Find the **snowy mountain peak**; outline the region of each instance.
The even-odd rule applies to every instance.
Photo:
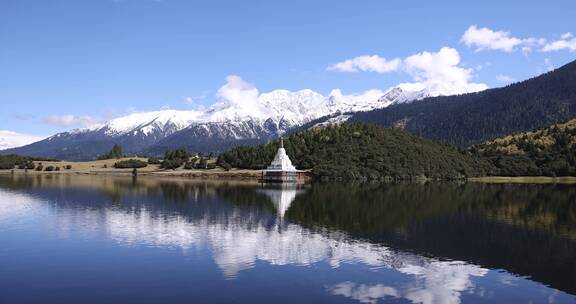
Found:
[[[63,159],[92,159],[105,152],[114,144],[121,144],[127,153],[142,153],[148,155],[160,155],[167,149],[186,147],[192,151],[212,152],[219,151],[241,144],[252,144],[263,143],[284,133],[293,128],[301,126],[322,117],[332,117],[326,124],[342,123],[347,120],[352,112],[368,111],[386,107],[392,104],[406,102],[430,96],[432,90],[412,84],[403,84],[385,91],[371,90],[358,94],[345,95],[339,90],[333,90],[326,96],[308,89],[298,91],[276,90],[260,94],[256,88],[238,78],[230,78],[228,84],[222,87],[216,95],[220,101],[206,108],[194,110],[166,110],[136,113],[113,119],[105,123],[85,129],[80,129],[57,134],[41,142],[20,148],[19,153],[46,156]]]
[[[100,131],[109,136],[123,136],[131,133],[147,136],[156,133],[160,133],[166,136],[194,125],[216,123],[239,124],[249,121],[261,124],[273,124],[278,128],[278,132],[282,133],[288,128],[304,124],[315,119],[336,113],[367,111],[386,107],[390,105],[424,98],[430,96],[430,92],[426,88],[416,87],[412,84],[402,84],[384,92],[380,90],[370,90],[360,94],[345,95],[338,89],[331,91],[328,97],[309,89],[296,91],[278,90],[260,94],[249,89],[248,93],[244,92],[237,93],[231,92],[219,93],[223,100],[203,110],[166,110],[136,113],[110,120],[109,122],[90,128],[71,132],[87,132]]]
[[[427,87],[423,85],[414,83],[404,83],[406,84],[401,84],[388,90],[385,94],[380,97],[379,101],[383,103],[388,105],[405,103],[411,102],[416,100],[420,100],[429,97],[443,95],[437,92],[434,92]]]
[[[133,131],[139,130],[146,135],[147,135],[157,129],[165,130],[168,129],[173,129],[176,131],[183,129],[198,119],[202,113],[195,111],[162,110],[162,111],[135,113],[122,117],[114,119],[104,125],[99,127],[99,129],[104,129],[107,135],[121,135]]]

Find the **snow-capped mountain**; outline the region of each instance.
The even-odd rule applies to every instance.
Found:
[[[57,134],[39,142],[19,148],[7,150],[11,153],[75,160],[84,159],[92,159],[108,150],[116,143],[122,145],[127,153],[160,154],[167,149],[182,147],[199,152],[217,152],[239,144],[252,144],[265,142],[284,133],[289,130],[303,125],[321,117],[336,114],[372,110],[429,96],[429,92],[422,88],[412,88],[406,85],[401,85],[385,91],[373,90],[354,95],[344,95],[338,90],[333,90],[327,97],[308,89],[299,91],[275,90],[267,93],[247,95],[242,99],[225,99],[205,109],[184,111],[170,110],[136,113],[114,119],[99,125]]]
[[[433,97],[442,95],[441,90],[428,87],[418,83],[404,83],[390,89],[383,95],[382,95],[378,101],[382,103],[388,103],[389,105],[407,103],[417,100],[420,100],[429,97]]]

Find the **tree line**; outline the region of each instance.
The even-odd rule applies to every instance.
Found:
[[[473,176],[487,175],[493,167],[483,159],[473,157],[468,151],[460,151],[453,147],[417,137],[403,130],[386,128],[374,125],[360,124],[344,124],[320,129],[313,129],[288,136],[284,141],[285,148],[294,165],[299,169],[310,170],[313,175],[319,178],[342,179],[366,179],[377,180],[426,178],[433,179],[457,179]],[[218,164],[247,169],[264,169],[274,157],[279,145],[278,140],[268,144],[250,147],[237,147],[221,154],[217,160]]]
[[[494,165],[495,169],[494,175],[511,176],[576,176],[576,118],[563,123],[527,132],[522,132],[472,146],[469,150],[476,155],[487,159]]]

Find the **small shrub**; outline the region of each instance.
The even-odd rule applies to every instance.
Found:
[[[184,168],[189,170],[197,168],[195,166],[198,160],[198,158],[194,157],[185,163]]]
[[[184,170],[185,169],[189,170],[194,169],[194,163],[192,162],[186,162],[184,166]]]
[[[180,167],[184,164],[184,160],[182,159],[177,158],[175,159],[166,159],[162,162],[161,167],[165,169],[176,169]]]
[[[0,162],[0,169],[5,170],[13,169],[15,166],[15,164],[11,162]]]
[[[108,168],[108,166],[109,165],[105,164],[101,167],[104,168]]]
[[[38,171],[43,171],[43,167],[44,168],[42,164],[40,163],[36,166],[35,170]]]
[[[226,171],[230,171],[232,168],[232,166],[228,163],[225,161],[221,161],[217,164],[219,165]]]
[[[123,168],[142,168],[147,166],[148,164],[145,162],[140,160],[134,159],[131,159],[127,160],[119,161],[114,164],[114,168],[120,169]]]
[[[200,169],[207,169],[208,167],[207,168],[208,163],[206,158],[202,157],[201,157],[197,164],[196,163],[195,168]]]
[[[154,157],[150,157],[148,160],[148,164],[157,165],[161,164],[161,162],[159,158]]]
[[[65,164],[64,169],[68,170],[72,169],[72,166],[70,165],[66,165]]]
[[[47,166],[44,171],[49,172],[54,171],[55,169],[55,167],[53,166]]]
[[[60,167],[56,166],[58,167],[55,167],[55,171],[60,171]]]

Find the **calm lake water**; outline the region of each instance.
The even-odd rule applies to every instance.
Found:
[[[85,176],[0,176],[0,303],[378,303],[576,303],[576,185],[401,184],[318,184],[297,188],[264,187],[257,184],[196,181],[192,180]]]

